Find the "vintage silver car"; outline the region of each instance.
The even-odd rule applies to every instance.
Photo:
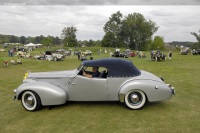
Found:
[[[164,79],[156,76],[150,73],[136,68],[131,61],[121,59],[113,58],[108,59],[90,60],[86,60],[82,62],[76,69],[72,70],[49,72],[45,72],[29,73],[25,74],[23,82],[18,88],[14,90],[14,99],[21,100],[23,106],[26,110],[31,111],[35,111],[39,109],[43,106],[59,105],[64,104],[68,101],[119,101],[125,104],[128,108],[133,109],[139,109],[143,107],[147,101],[152,102],[165,100],[170,98],[175,92],[174,88],[169,84],[165,84]],[[99,67],[100,75],[99,77],[90,78],[83,76],[83,71],[91,73],[91,67]]]

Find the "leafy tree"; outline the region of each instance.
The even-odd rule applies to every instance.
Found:
[[[200,33],[199,35],[197,33],[193,32],[191,32],[192,35],[196,37],[198,46],[200,49]],[[199,34],[200,32],[200,31],[199,29]]]
[[[63,43],[68,46],[76,46],[77,44],[76,34],[77,30],[76,27],[72,27],[74,26],[70,27],[65,28],[67,27],[65,27],[63,28],[62,33],[61,35],[63,39]]]
[[[104,47],[115,47],[116,46],[115,43],[115,38],[114,34],[110,33],[112,32],[107,32],[103,37],[101,46]]]
[[[61,43],[60,39],[57,35],[53,40],[53,44],[58,45]]]
[[[0,43],[5,43],[5,36],[1,34],[0,35],[0,40],[1,42]]]
[[[9,42],[12,43],[19,43],[19,41],[18,37],[14,36],[15,35],[10,35],[9,38]]]
[[[44,37],[43,35],[39,35],[41,36],[36,36],[35,39],[36,44],[37,43],[41,43]]]
[[[112,14],[110,18],[109,17],[109,21],[105,24],[103,28],[105,33],[106,34],[102,40],[102,42],[106,42],[108,45],[109,43],[111,47],[119,47],[121,41],[120,40],[120,35],[122,23],[122,19],[123,15],[122,15],[119,10],[117,13]],[[107,36],[111,36],[113,37],[109,39],[108,37],[107,39]],[[102,44],[104,45],[106,43]],[[106,40],[103,39],[105,38]]]
[[[35,37],[30,37],[30,36],[26,38],[26,43],[25,41],[26,44],[31,43],[35,43]]]
[[[156,23],[150,20],[147,21],[142,14],[138,13],[132,13],[134,14],[129,14],[129,15],[125,17],[124,22],[123,20],[122,30],[121,34],[125,44],[127,44],[130,48],[140,50],[145,50],[148,46],[148,45],[151,40],[152,35],[158,30],[158,26],[157,28]]]
[[[101,40],[99,40],[95,41],[94,47],[95,46],[101,46]]]
[[[153,50],[158,50],[156,49],[160,50],[163,50],[165,48],[164,45],[164,38],[160,36],[155,36],[152,42],[151,41],[150,49]]]
[[[20,38],[20,42],[21,44],[25,44],[26,40],[26,37],[25,36],[21,36]]]
[[[80,47],[84,45],[84,46],[88,46],[88,42],[89,44],[88,40],[83,40],[85,41],[79,41],[79,45],[78,46]]]
[[[199,49],[199,44],[196,42],[192,44],[191,47],[193,49]]]
[[[93,40],[91,38],[88,43],[88,45],[90,48],[93,44]]]
[[[118,11],[117,13],[112,14],[107,23],[105,24],[104,29],[105,34],[102,40],[102,46],[119,47],[128,47],[132,49],[142,50],[146,50],[151,40],[152,35],[158,30],[158,26],[157,28],[156,23],[150,20],[146,20],[142,14],[138,13],[136,13],[130,14],[123,19],[122,20],[123,15]]]
[[[10,37],[12,35],[6,35],[0,34],[0,43],[9,43]]]
[[[52,38],[49,36],[45,37],[44,36],[41,42],[44,46],[51,46],[53,42]]]

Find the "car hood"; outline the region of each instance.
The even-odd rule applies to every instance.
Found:
[[[149,72],[142,70],[141,69],[141,74],[138,76],[134,77],[134,79],[139,79],[148,80],[152,80],[160,82],[164,82],[161,80],[162,79],[153,74]]]
[[[74,70],[61,71],[47,72],[37,72],[33,73],[29,72],[27,78],[56,78],[69,77],[67,78],[75,77],[76,73],[77,75],[77,70],[76,69]]]

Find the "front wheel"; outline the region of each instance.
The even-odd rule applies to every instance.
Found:
[[[39,110],[41,106],[41,102],[40,98],[37,93],[36,93],[32,91],[25,91],[22,95],[21,101],[24,108],[29,111],[35,111]]]
[[[136,110],[142,108],[144,105],[146,101],[146,97],[144,93],[142,91],[138,90],[133,90],[129,92],[125,95],[125,103],[128,108]]]

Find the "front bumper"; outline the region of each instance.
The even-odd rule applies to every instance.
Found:
[[[171,84],[167,84],[167,85],[171,90],[173,95],[175,95],[176,91],[175,93],[175,89],[172,85],[171,87]]]
[[[174,87],[171,87],[172,93],[172,94],[176,95],[174,94],[176,93]]]

